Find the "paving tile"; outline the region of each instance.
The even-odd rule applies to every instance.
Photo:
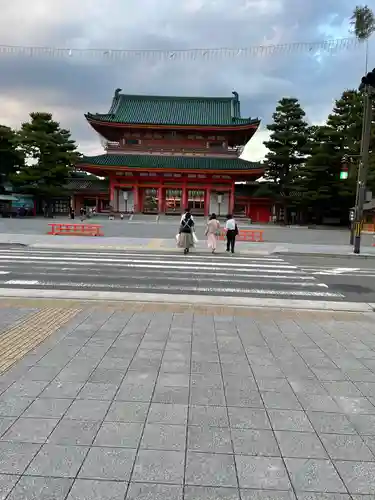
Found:
[[[161,386],[178,387],[189,387],[190,379],[189,374],[183,373],[160,373],[160,374],[157,380],[158,384],[163,385]]]
[[[156,424],[147,423],[145,427],[141,443],[141,449],[164,450],[181,451],[185,450],[186,440],[186,426],[180,425]]]
[[[328,395],[327,391],[323,385],[323,382],[316,379],[307,378],[296,378],[292,376],[287,378],[292,388],[296,394],[313,394]]]
[[[340,413],[341,411],[334,399],[330,396],[311,394],[299,394],[299,399],[302,406],[305,410],[313,411],[317,411],[331,413]]]
[[[38,444],[9,442],[0,442],[0,474],[22,474],[38,451],[40,447]]]
[[[75,419],[80,420],[87,420],[98,421],[102,420],[105,416],[110,405],[110,401],[88,400],[75,400],[67,412],[65,418]]]
[[[112,354],[116,354],[116,356],[109,355],[111,348],[103,358],[95,371],[91,374],[90,379],[92,375],[93,377],[96,370],[113,370],[120,371],[124,374],[128,368],[130,364],[131,360],[130,358],[126,356],[124,357],[120,355],[120,353],[115,350],[112,350]]]
[[[288,431],[276,431],[275,434],[280,447],[281,451],[283,457],[306,458],[328,458],[327,454],[324,449],[318,437],[315,433],[311,433]]]
[[[374,456],[364,442],[359,436],[355,435],[331,434],[321,434],[320,437],[331,459],[340,460],[370,461],[375,461],[375,457]]]
[[[121,383],[125,372],[121,370],[117,370],[101,368],[98,368],[93,371],[87,382],[94,383],[113,384],[117,386]]]
[[[284,464],[281,458],[267,457],[256,457],[240,455],[235,456],[240,488],[247,488],[273,490],[289,490],[291,487]]]
[[[25,375],[29,381],[47,381],[49,382],[53,380],[60,371],[62,369],[58,366],[42,366],[45,362],[44,357],[37,365],[33,366]]]
[[[158,386],[155,388],[155,392],[151,401],[157,403],[176,404],[180,404],[187,405],[189,400],[189,389],[185,387],[166,387]]]
[[[255,377],[260,391],[274,392],[281,392],[286,393],[284,392],[290,393],[292,390],[291,386],[286,378],[277,378],[259,377]]]
[[[83,479],[77,479],[74,483],[67,500],[124,500],[127,487],[127,483],[118,481],[99,481]]]
[[[190,486],[186,486],[184,493],[184,500],[240,500],[239,493],[236,488],[221,488]]]
[[[259,391],[252,391],[245,389],[240,388],[236,390],[227,391],[226,395],[227,401],[228,406],[238,407],[259,408],[264,408],[264,407]]]
[[[115,399],[119,401],[128,401],[145,402],[150,403],[154,390],[154,385],[152,384],[147,385],[131,384],[122,384],[119,389],[116,395]]]
[[[16,475],[0,474],[0,500],[5,500],[8,494],[12,489],[15,484],[19,479],[19,476]]]
[[[36,443],[44,443],[60,420],[57,419],[27,418],[19,418],[2,437],[3,441],[25,442]]]
[[[210,453],[232,453],[233,451],[230,432],[228,428],[201,426],[189,426],[188,431],[188,450]]]
[[[89,400],[91,399],[98,400],[112,400],[117,392],[118,386],[114,384],[109,384],[95,383],[87,382],[80,392],[77,397],[79,399],[85,399]]]
[[[375,495],[375,462],[347,461],[334,461],[335,465],[344,481],[349,493],[354,494],[371,495]]]
[[[152,484],[138,483],[130,483],[129,490],[125,500],[182,500],[183,497],[182,492],[182,487],[175,485]],[[185,493],[185,499],[187,498]],[[198,498],[195,500],[199,500]]]
[[[142,423],[107,422],[106,422],[104,422],[99,431],[94,442],[94,446],[102,446],[132,448],[134,449],[138,447],[143,427]]]
[[[220,363],[218,362],[193,361],[195,360],[192,361],[191,369],[192,373],[215,373],[220,374],[221,372]]]
[[[84,384],[83,382],[66,382],[64,383],[56,381],[51,382],[40,395],[41,398],[46,398],[59,399],[66,398],[71,399],[75,399],[79,392],[82,388]]]
[[[233,428],[265,429],[269,429],[271,428],[269,420],[266,411],[261,409],[243,408],[237,407],[228,407],[230,426]]]
[[[14,417],[0,417],[0,436],[2,436],[11,426],[15,421],[17,419]]]
[[[229,425],[228,419],[227,410],[224,406],[201,406],[198,405],[194,406],[190,406],[189,411],[189,425],[207,426],[222,427],[228,427]]]
[[[157,370],[143,370],[141,371],[131,370],[127,372],[122,385],[129,386],[127,385],[146,386],[150,386],[154,387],[155,383],[157,379]]]
[[[259,490],[255,490],[241,489],[241,500],[296,500],[295,494],[291,491],[279,491],[273,490],[275,491],[267,490],[269,491]],[[320,500],[317,498],[309,498],[305,500]],[[335,500],[333,499],[325,499],[328,500]]]
[[[25,410],[33,401],[33,398],[11,397],[8,398],[2,397],[0,399],[0,417],[19,417]]]
[[[312,424],[318,434],[322,433],[345,434],[356,434],[356,430],[354,426],[345,415],[337,413],[313,412],[307,412],[308,417]]]
[[[33,418],[60,418],[64,415],[71,404],[73,400],[69,399],[42,399],[40,398],[35,400],[25,412],[22,417]]]
[[[286,458],[285,462],[291,478],[292,483],[296,491],[301,491],[339,493],[346,493],[346,489],[335,469],[331,461],[327,460],[323,460],[299,458]]]
[[[29,380],[22,382],[17,382],[13,384],[3,393],[2,397],[31,397],[35,398],[41,393],[48,384],[48,381],[37,381]]]
[[[373,500],[367,497],[355,498],[343,493],[322,493],[302,492],[298,492],[297,500]]]
[[[8,500],[65,500],[73,481],[72,479],[23,476],[8,497]]]
[[[178,451],[167,451],[145,450],[140,450],[137,457],[133,473],[132,480],[138,482],[150,482],[170,484],[182,484],[184,476],[184,465],[185,453]]]
[[[350,421],[358,433],[364,435],[371,435],[375,436],[375,415],[362,415],[364,414],[357,415],[353,414],[348,416]]]
[[[294,394],[283,393],[283,392],[270,391],[268,392],[262,392],[262,396],[266,409],[294,410],[302,410],[301,406],[297,398]]]
[[[280,452],[276,440],[272,431],[268,430],[242,429],[232,429],[231,433],[235,454],[239,454],[259,456],[271,456],[276,457],[280,456]]]
[[[315,432],[305,412],[296,410],[268,410],[268,415],[270,419],[273,430],[284,431],[309,432]]]
[[[104,421],[114,421],[125,422],[144,423],[147,417],[148,412],[149,408],[149,403],[135,402],[126,402],[114,401],[111,405],[107,414]]]
[[[25,473],[26,475],[30,475],[52,477],[75,477],[86,456],[88,449],[87,447],[57,445],[51,444],[45,444],[43,446],[30,464]]]
[[[79,473],[79,478],[95,479],[100,480],[128,481],[132,470],[136,453],[136,449],[114,448],[106,448],[94,447],[91,448]]]
[[[64,417],[59,423],[48,439],[48,444],[69,445],[79,445],[90,446],[93,442],[95,436],[100,426],[101,422],[72,420]]]
[[[150,407],[147,419],[147,423],[173,424],[178,425],[187,425],[187,413],[188,407],[187,405],[171,404],[156,403],[152,403]]]
[[[331,396],[335,397],[339,396],[356,397],[361,397],[362,395],[361,391],[357,387],[353,382],[347,381],[328,381],[323,383],[323,385]]]
[[[233,455],[219,454],[199,453],[188,451],[187,456],[187,460],[185,481],[187,485],[206,486],[237,487],[237,481],[235,469],[234,459]]]
[[[186,362],[180,361],[167,361],[163,359],[162,363],[161,364],[160,371],[164,373],[189,373],[190,371],[190,364]]]

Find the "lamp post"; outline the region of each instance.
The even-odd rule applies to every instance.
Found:
[[[363,76],[359,90],[364,91],[364,108],[362,128],[361,148],[360,161],[358,173],[357,192],[354,217],[355,221],[354,226],[354,254],[360,254],[361,236],[363,213],[363,209],[366,197],[366,185],[369,166],[369,155],[371,134],[372,118],[373,94],[375,87],[375,69],[374,69],[364,77]]]

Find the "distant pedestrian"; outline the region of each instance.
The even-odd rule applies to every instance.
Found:
[[[181,222],[179,231],[178,244],[179,247],[184,249],[184,254],[189,253],[189,250],[194,247],[194,239],[193,235],[194,227],[194,221],[190,212],[187,212]]]
[[[207,242],[208,246],[212,251],[214,254],[217,248],[217,236],[219,236],[220,232],[220,225],[215,213],[212,213],[207,224],[205,234],[207,237]]]
[[[225,225],[227,244],[226,250],[227,252],[231,252],[233,254],[234,252],[236,237],[238,234],[238,227],[236,222],[232,214],[228,214],[226,218],[227,218],[226,225]]]

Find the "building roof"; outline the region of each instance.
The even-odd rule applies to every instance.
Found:
[[[124,124],[181,126],[202,126],[227,127],[252,125],[258,126],[261,121],[257,118],[241,118],[239,95],[234,91],[232,97],[187,97],[165,96],[133,95],[121,94],[121,89],[117,89],[114,96],[110,110],[107,114],[93,114],[89,113],[85,115],[88,121]]]
[[[137,169],[195,170],[212,170],[239,171],[243,172],[262,169],[260,163],[249,162],[238,158],[227,158],[187,156],[146,155],[129,155],[106,154],[90,157],[83,157],[80,161],[80,166],[86,165],[102,167],[125,167]]]

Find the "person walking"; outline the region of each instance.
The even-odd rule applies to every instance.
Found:
[[[208,248],[210,248],[213,254],[214,253],[215,253],[217,246],[217,236],[219,235],[220,229],[220,225],[215,213],[212,213],[207,224],[205,234],[207,237],[207,242]]]
[[[190,212],[186,212],[184,217],[181,222],[179,233],[178,246],[184,249],[184,254],[189,253],[190,248],[194,248],[194,240],[193,236],[194,226],[194,221]]]
[[[232,214],[228,214],[226,218],[227,218],[226,224],[225,227],[227,242],[227,246],[226,251],[231,253],[232,255],[234,252],[236,236],[238,235],[238,228],[235,219],[234,219]]]

